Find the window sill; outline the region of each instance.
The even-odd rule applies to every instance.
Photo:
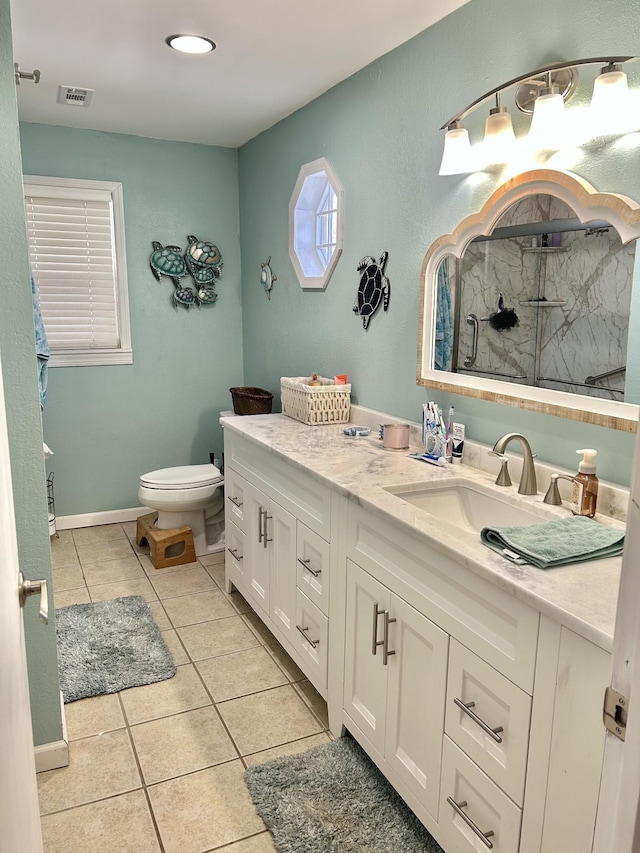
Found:
[[[52,368],[61,367],[99,366],[110,365],[124,365],[133,363],[133,354],[131,349],[121,349],[116,351],[112,350],[104,351],[96,350],[57,352],[51,354],[47,365]]]

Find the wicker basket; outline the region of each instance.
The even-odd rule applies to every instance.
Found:
[[[349,419],[351,384],[335,385],[333,380],[318,376],[318,380],[321,384],[317,386],[309,386],[310,377],[281,377],[281,397],[283,414],[310,425],[347,423]]]
[[[255,387],[233,387],[229,389],[232,396],[234,414],[242,415],[270,414],[272,410],[273,394],[263,389]]]

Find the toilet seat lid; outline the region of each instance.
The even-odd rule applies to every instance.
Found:
[[[201,465],[181,466],[171,468],[161,469],[141,475],[140,480],[141,484],[150,488],[175,489],[175,490],[213,485],[222,481],[223,479],[218,468],[209,463]]]

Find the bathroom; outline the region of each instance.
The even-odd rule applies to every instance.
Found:
[[[223,447],[218,413],[230,407],[229,387],[248,383],[278,392],[280,375],[348,373],[358,404],[414,421],[428,395],[415,382],[420,269],[429,245],[483,203],[503,179],[501,170],[470,177],[438,177],[443,134],[438,130],[446,118],[489,88],[550,60],[637,52],[639,22],[636,10],[624,3],[569,2],[561,6],[542,0],[535,10],[501,0],[472,0],[422,34],[340,84],[238,150],[23,122],[18,150],[15,126],[6,121],[0,130],[8,200],[0,213],[3,254],[15,268],[12,280],[21,281],[22,263],[14,255],[21,214],[15,172],[120,181],[124,184],[130,310],[134,359],[131,365],[51,369],[42,431],[53,452],[58,516],[105,513],[136,506],[139,474],[156,468],[203,461]],[[41,576],[50,558],[41,485],[40,428],[35,381],[27,367],[31,355],[29,297],[15,286],[8,295],[0,320],[0,334],[20,557],[30,578]],[[442,407],[454,404],[470,438],[490,445],[507,430],[524,432],[543,460],[567,469],[574,465],[576,448],[596,447],[601,479],[628,486],[635,435],[455,394],[440,394]],[[301,165],[323,156],[329,158],[345,189],[344,250],[326,291],[301,291],[288,257],[288,203]],[[206,310],[174,311],[169,304],[170,283],[154,281],[147,266],[152,240],[183,241],[189,233],[212,239],[222,249],[225,265],[217,303]],[[62,737],[53,634],[25,612],[35,744],[54,743]],[[566,166],[600,189],[640,199],[640,162],[635,149],[606,144],[589,149]],[[379,255],[388,251],[387,273],[393,290],[388,313],[379,312],[366,332],[352,310],[359,278],[356,267],[363,255]],[[1,27],[2,104],[15,111],[9,27]],[[259,283],[260,265],[270,254],[277,279],[269,301]],[[2,22],[8,21],[9,3],[1,0]]]

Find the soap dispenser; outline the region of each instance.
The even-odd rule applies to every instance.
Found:
[[[593,518],[595,514],[598,488],[598,480],[595,473],[596,469],[595,458],[597,451],[593,449],[584,449],[575,451],[584,456],[578,467],[578,472],[574,478],[572,509],[573,514]]]

